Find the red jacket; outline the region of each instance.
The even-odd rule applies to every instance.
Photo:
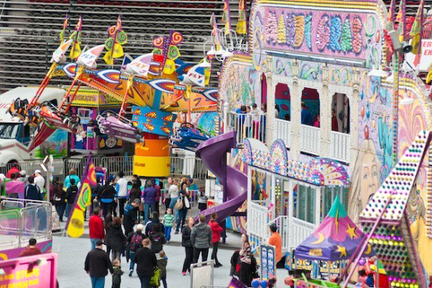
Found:
[[[223,230],[219,224],[215,221],[210,221],[209,224],[210,228],[212,232],[212,243],[215,243],[219,241],[221,237],[220,233],[224,231]]]
[[[89,223],[89,230],[90,238],[93,239],[103,239],[105,238],[105,234],[104,229],[103,222],[100,216],[94,215],[90,218]]]
[[[14,167],[13,167],[7,172],[6,177],[10,179],[11,179],[11,175],[16,173],[20,173],[20,170],[18,168]]]

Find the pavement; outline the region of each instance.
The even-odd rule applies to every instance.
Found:
[[[58,253],[58,280],[61,288],[74,288],[78,287],[83,288],[91,287],[90,278],[84,270],[84,262],[87,254],[90,250],[90,241],[86,230],[85,236],[78,238],[70,238],[66,236],[58,236],[62,234],[57,232],[53,239],[53,252]],[[184,249],[181,245],[181,234],[173,234],[170,244],[164,245],[164,250],[168,256],[167,275],[167,279],[168,287],[184,288],[191,287],[191,277],[188,273],[185,277],[181,274],[185,253]],[[214,282],[212,287],[222,288],[227,287],[231,279],[229,275],[230,269],[230,260],[235,248],[239,249],[241,241],[239,233],[227,232],[227,243],[218,249],[218,258],[224,266],[218,268],[214,268]],[[122,277],[121,288],[135,288],[140,287],[140,282],[135,272],[131,278],[128,275],[129,266],[125,258],[122,258],[121,268],[125,273]],[[285,269],[278,269],[278,276],[282,279],[288,275]],[[105,287],[111,287],[111,277],[109,274],[106,278]],[[276,287],[286,287],[281,283]],[[210,260],[211,250],[210,248],[209,259]]]

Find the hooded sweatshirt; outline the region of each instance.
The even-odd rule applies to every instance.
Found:
[[[209,226],[205,223],[200,223],[193,227],[191,234],[191,243],[194,248],[201,249],[205,249],[210,247],[212,243],[212,232]]]

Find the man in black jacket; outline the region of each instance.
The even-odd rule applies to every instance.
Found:
[[[85,271],[89,274],[91,278],[92,288],[103,288],[105,284],[105,278],[109,270],[112,275],[114,271],[112,264],[107,253],[103,249],[103,242],[99,240],[96,243],[96,248],[90,251],[87,255],[85,262]]]
[[[141,203],[140,199],[135,199],[131,202],[133,203],[128,203],[124,209],[123,220],[123,224],[125,232],[126,237],[127,236],[132,232],[133,232],[133,228],[137,221],[137,214]]]
[[[135,262],[137,265],[137,273],[141,282],[141,288],[150,288],[150,279],[154,274],[154,270],[157,265],[157,260],[155,254],[149,249],[150,245],[150,240],[147,238],[143,240],[143,247],[138,250],[135,255]]]

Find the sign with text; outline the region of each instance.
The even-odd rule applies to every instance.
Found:
[[[421,51],[422,52],[418,67],[420,72],[429,72],[429,67],[432,63],[432,40],[428,39],[423,39],[421,43],[422,46]],[[408,53],[404,55],[406,60],[411,66],[411,67],[415,68],[417,67],[414,63],[414,62],[416,55],[412,53]]]
[[[42,254],[33,256],[16,258],[16,259],[0,262],[0,269],[4,271],[0,276],[0,287],[3,288],[19,287],[38,288],[36,287],[52,288],[56,288],[57,270],[57,254],[49,253],[51,254]]]
[[[265,244],[261,244],[260,249],[260,253],[261,275],[261,279],[270,279],[271,277],[276,275],[275,251],[275,247],[271,245]]]

